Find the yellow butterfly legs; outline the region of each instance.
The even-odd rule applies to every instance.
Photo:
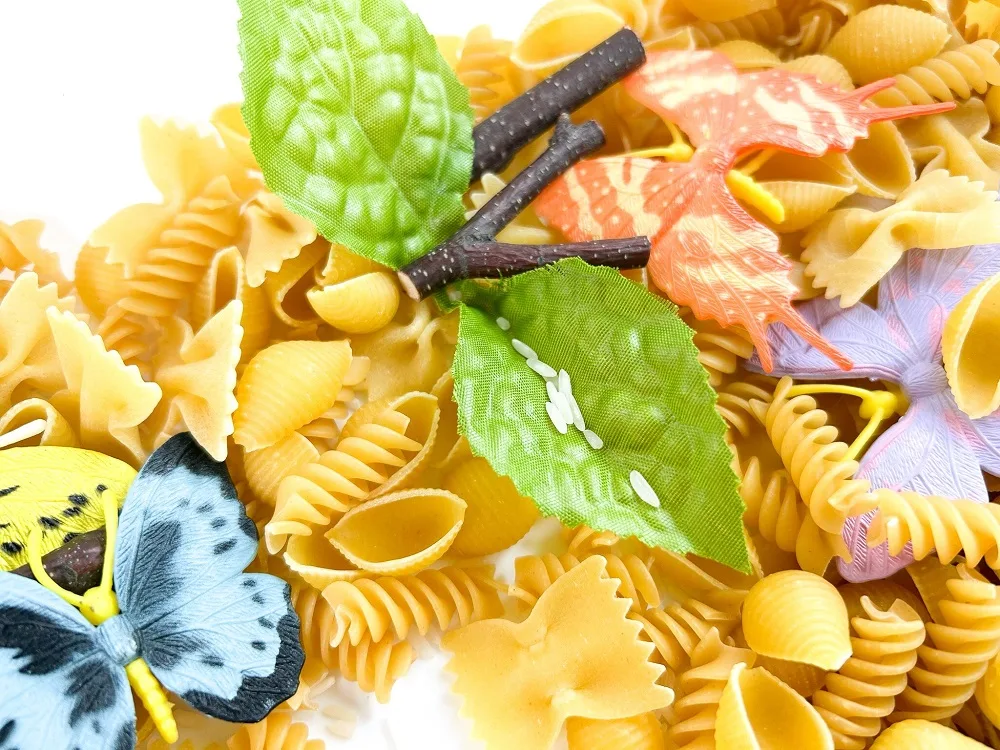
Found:
[[[71,605],[79,609],[86,619],[96,627],[120,613],[116,595],[113,590],[113,566],[118,524],[118,511],[116,499],[109,493],[105,493],[103,499],[106,533],[106,544],[100,585],[87,591],[81,596],[63,589],[45,571],[41,557],[41,530],[33,527],[28,539],[28,552],[29,564],[36,581]],[[178,730],[170,704],[162,688],[143,659],[139,658],[128,664],[125,668],[130,684],[146,708],[163,740],[170,745],[178,740]]]

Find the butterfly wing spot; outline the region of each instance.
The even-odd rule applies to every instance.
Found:
[[[223,517],[218,517],[212,520],[211,527],[214,529],[219,529],[225,526],[226,521]]]
[[[198,506],[195,510],[199,513],[204,514],[210,513],[213,508],[212,503],[207,503],[207,502]]]
[[[16,726],[16,722],[13,720],[9,720],[0,727],[0,745],[5,744],[7,740],[11,737]]]
[[[263,605],[266,601],[264,595],[259,593],[255,593],[251,598],[254,603],[258,605]]]
[[[101,495],[108,489],[106,485],[102,484],[100,484],[95,488],[97,495]]]
[[[275,627],[274,622],[262,616],[261,618],[258,618],[258,622],[263,628],[268,629],[274,629]]]
[[[14,486],[8,487],[0,490],[0,497],[4,497],[11,494],[19,489],[19,484]]]
[[[69,502],[75,506],[81,508],[85,506],[89,503],[89,499],[85,495],[81,494],[72,494],[68,496]]]
[[[230,539],[216,544],[213,549],[213,554],[218,555],[224,554],[232,550],[236,545],[236,540]]]
[[[39,524],[46,529],[56,529],[61,525],[61,521],[55,518],[48,516],[43,516],[38,519]]]
[[[72,506],[62,511],[62,516],[70,518],[82,515],[83,511],[80,507],[76,506]]]
[[[80,535],[74,532],[72,532],[65,535],[63,539],[63,542],[65,545]]]
[[[244,579],[241,585],[245,588],[252,588],[256,587],[256,580],[251,578],[246,578],[248,579]]]
[[[21,553],[24,548],[20,543],[8,541],[0,544],[0,550],[9,555],[16,555]]]
[[[212,655],[204,656],[201,661],[204,665],[215,668],[220,668],[224,666],[224,662],[216,656]]]
[[[251,643],[251,645],[255,650],[259,651],[263,651],[267,648],[266,644],[262,641],[256,640]]]

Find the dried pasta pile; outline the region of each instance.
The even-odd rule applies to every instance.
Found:
[[[0,224],[0,436],[41,420],[45,426],[19,444],[83,446],[138,465],[169,436],[186,429],[217,459],[226,461],[262,540],[257,566],[291,581],[307,658],[298,695],[260,725],[233,727],[178,711],[184,748],[318,749],[322,744],[299,719],[320,716],[330,733],[350,734],[354,718],[323,698],[333,679],[352,681],[384,703],[417,656],[415,641],[499,616],[519,620],[558,579],[594,556],[602,558],[654,663],[675,699],[668,708],[621,720],[569,718],[565,728],[570,750],[759,747],[862,749],[1000,747],[1000,592],[996,576],[1000,515],[870,489],[848,447],[866,427],[854,396],[824,392],[795,395],[792,382],[755,374],[745,364],[754,351],[745,332],[686,316],[729,431],[755,569],[751,575],[582,527],[564,530],[550,553],[518,557],[514,580],[501,580],[487,558],[516,544],[539,519],[534,504],[472,452],[459,432],[450,371],[457,335],[457,316],[403,296],[394,273],[327,241],[264,187],[236,104],[215,112],[210,135],[172,123],[142,125],[143,156],[162,202],[128,206],[95,230],[77,258],[74,281],[62,277],[55,254],[40,248],[40,223]],[[953,100],[955,110],[909,121],[879,123],[851,151],[812,158],[768,150],[740,167],[785,207],[781,223],[765,218],[796,265],[800,299],[840,296],[844,307],[873,300],[886,273],[907,251],[1000,241],[994,202],[1000,178],[1000,9],[986,0],[896,4],[854,0],[552,0],[515,42],[495,39],[486,27],[439,41],[481,119],[626,24],[652,49],[710,48],[726,54],[741,71],[783,67],[850,89],[890,75],[897,83],[873,98],[881,106]],[[881,497],[894,513],[897,548],[911,540],[915,561],[883,582],[846,583],[832,564],[849,509],[875,509]],[[662,121],[614,86],[582,109],[607,131],[606,155],[665,145],[673,136]],[[497,238],[526,245],[561,241],[529,208]],[[504,175],[486,174],[466,195],[470,216],[538,151],[528,148]],[[967,396],[985,416],[999,405],[973,372]],[[164,747],[148,725],[139,746]]]

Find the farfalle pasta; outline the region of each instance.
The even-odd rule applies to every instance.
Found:
[[[967,101],[959,103],[953,111],[929,117],[919,122],[900,124],[899,128],[916,163],[923,171],[945,169],[955,176],[965,176],[971,180],[981,182],[990,190],[996,190],[1000,182],[1000,147],[986,138],[990,128],[990,120],[984,102],[974,97]]]
[[[494,38],[488,26],[480,26],[471,30],[462,41],[454,69],[458,79],[469,91],[471,105],[478,121],[484,119],[509,101],[521,89],[515,67],[511,59],[512,42]]]
[[[566,723],[566,731],[569,750],[661,750],[665,747],[659,722],[654,713],[648,712],[630,718],[615,720],[597,720],[577,718],[569,718]]]

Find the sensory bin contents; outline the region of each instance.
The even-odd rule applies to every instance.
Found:
[[[433,37],[401,0],[238,0],[244,100],[206,113],[208,125],[142,121],[142,156],[161,201],[127,206],[93,230],[68,279],[31,218],[0,228],[0,748],[320,750],[352,736],[363,721],[336,688],[348,682],[391,710],[393,691],[417,660],[439,651],[466,747],[488,750],[898,750],[1000,748],[1000,254],[1000,7],[989,0],[550,0],[513,42],[476,27],[463,38]]]

